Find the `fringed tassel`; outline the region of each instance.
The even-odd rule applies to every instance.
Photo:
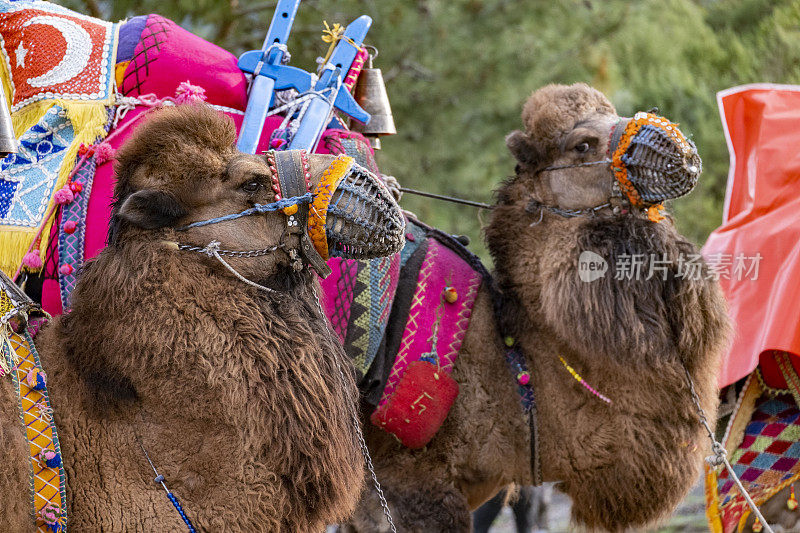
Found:
[[[790,487],[790,492],[789,497],[787,501],[787,508],[792,511],[798,508],[798,502],[795,493],[794,486],[793,483]]]

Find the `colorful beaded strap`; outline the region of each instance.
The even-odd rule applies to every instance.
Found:
[[[31,504],[36,521],[37,531],[41,533],[65,532],[67,524],[65,476],[57,432],[52,415],[52,410],[46,386],[46,377],[31,337],[26,331],[21,335],[14,332],[6,325],[2,341],[2,355],[3,367],[0,372],[4,376],[10,373],[19,401],[20,412],[30,449],[31,471]]]

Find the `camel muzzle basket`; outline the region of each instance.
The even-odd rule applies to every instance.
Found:
[[[639,207],[656,204],[688,194],[696,185],[702,169],[702,163],[694,143],[685,137],[675,124],[664,118],[651,113],[638,112],[632,119],[621,119],[612,132],[610,149],[614,171],[621,188],[633,205]]]

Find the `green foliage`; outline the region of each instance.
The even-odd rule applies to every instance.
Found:
[[[695,192],[671,205],[682,231],[699,244],[720,222],[729,161],[714,93],[737,84],[757,82],[800,83],[800,0],[515,0],[306,0],[301,6],[290,43],[294,65],[310,68],[327,47],[319,38],[323,20],[345,24],[363,13],[375,19],[367,41],[381,50],[375,66],[383,69],[399,134],[383,140],[384,149],[378,156],[383,172],[394,175],[407,187],[491,202],[493,187],[513,172],[514,164],[504,145],[505,134],[521,126],[519,115],[522,104],[531,91],[545,84],[584,81],[605,92],[623,115],[655,106],[694,138],[704,162],[704,173]],[[68,0],[63,3],[76,10],[114,19],[156,11],[236,54],[260,46],[275,3],[213,0],[181,0],[170,3],[153,0]],[[401,203],[426,221],[450,232],[471,235],[474,249],[488,259],[480,240],[481,219],[476,209],[406,196]]]

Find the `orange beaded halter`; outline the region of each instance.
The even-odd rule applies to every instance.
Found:
[[[694,188],[703,167],[695,145],[683,135],[675,123],[652,113],[638,112],[630,119],[620,119],[613,129],[609,146],[612,168],[621,191],[634,208],[647,209],[650,220],[658,221],[664,218],[659,212],[663,208],[662,201],[685,195]]]

